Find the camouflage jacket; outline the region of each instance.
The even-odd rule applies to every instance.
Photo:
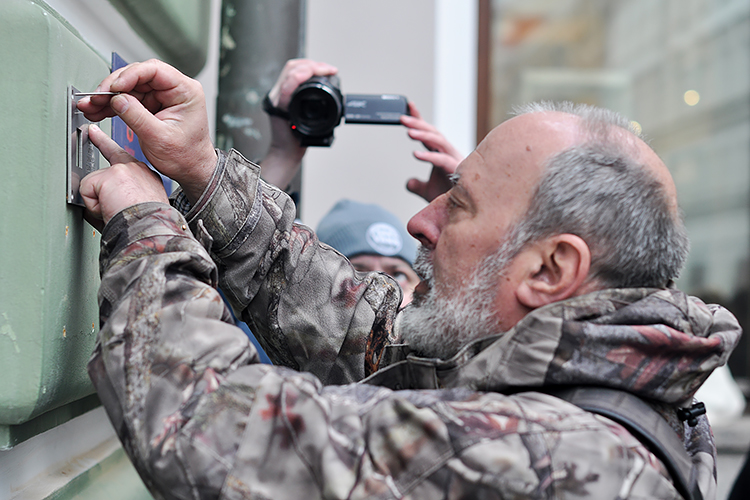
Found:
[[[447,361],[417,358],[398,342],[399,287],[383,274],[359,274],[336,251],[319,243],[311,229],[293,223],[294,207],[284,194],[259,180],[259,169],[235,152],[222,154],[210,186],[193,208],[174,200],[187,215],[160,203],[139,204],[111,219],[102,236],[100,306],[102,327],[88,370],[122,443],[145,483],[157,498],[349,499],[680,498],[662,464],[619,424],[533,389],[546,386],[591,384],[621,388],[649,399],[681,435],[697,469],[704,499],[715,498],[715,450],[705,417],[692,429],[675,419],[674,407],[686,404],[711,371],[725,361],[740,335],[736,320],[724,309],[699,302],[674,289],[605,290],[541,308],[528,315],[511,331],[476,341]],[[248,322],[278,366],[259,364],[257,353],[242,331],[235,327],[215,287],[219,283],[241,317]]]

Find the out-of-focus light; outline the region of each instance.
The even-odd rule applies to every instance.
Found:
[[[633,130],[636,134],[640,135],[642,132],[642,127],[640,123],[636,121],[631,121],[630,123]]]
[[[694,90],[689,90],[685,92],[683,97],[686,104],[690,106],[696,106],[700,100],[700,96],[698,92]]]

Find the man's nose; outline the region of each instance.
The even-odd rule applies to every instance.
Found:
[[[444,193],[435,199],[426,207],[411,218],[407,225],[408,232],[414,237],[419,240],[422,245],[431,250],[434,250],[447,217],[446,205],[448,193]]]

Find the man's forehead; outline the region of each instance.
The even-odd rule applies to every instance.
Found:
[[[571,145],[583,140],[580,117],[572,114],[559,111],[545,111],[522,114],[514,117],[500,124],[496,129],[504,131],[509,135],[524,139],[528,142],[539,143],[552,141],[557,144]]]
[[[577,141],[577,117],[559,112],[546,112],[516,116],[493,129],[469,156],[459,164],[451,178],[454,194],[474,209],[493,211],[501,210],[512,217],[518,216],[525,211],[546,167],[548,158],[570,147]]]
[[[538,112],[517,116],[506,121],[494,128],[477,147],[473,153],[474,161],[462,163],[457,170],[458,177],[465,176],[469,169],[483,169],[496,170],[499,175],[514,176],[525,178],[536,178],[546,164],[549,158],[583,141],[579,126],[580,117],[560,112]]]

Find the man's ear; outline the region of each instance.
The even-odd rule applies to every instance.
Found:
[[[523,277],[516,290],[516,295],[520,303],[529,308],[533,309],[577,295],[587,280],[591,262],[591,252],[586,242],[578,236],[566,233],[546,238],[530,246],[519,254],[520,260],[525,265]]]

